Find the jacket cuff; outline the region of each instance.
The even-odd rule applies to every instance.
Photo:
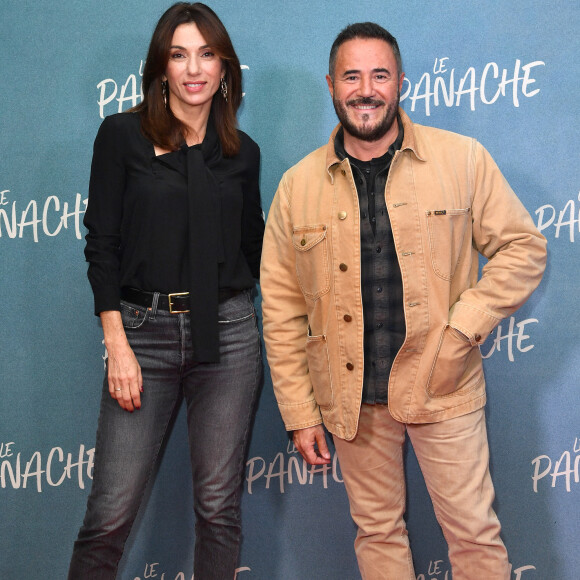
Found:
[[[449,322],[450,326],[456,329],[465,335],[469,340],[472,346],[475,346],[483,344],[491,332],[497,325],[501,319],[479,308],[463,302],[458,302],[451,307]]]
[[[287,431],[291,431],[314,426],[323,423],[319,407],[315,400],[311,399],[303,403],[295,404],[278,404],[280,412]]]

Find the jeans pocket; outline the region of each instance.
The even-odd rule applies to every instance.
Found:
[[[225,325],[237,324],[248,320],[256,318],[256,312],[251,297],[251,293],[248,291],[243,291],[236,296],[224,302],[219,304],[218,324]]]
[[[218,321],[218,324],[234,324],[243,322],[250,319],[255,318],[255,314],[256,313],[252,312],[247,314],[240,317],[234,318],[226,319],[221,316],[220,317]]]
[[[135,305],[122,301],[121,302],[120,307],[122,322],[125,329],[136,329],[142,326],[148,317],[149,310],[147,308]]]

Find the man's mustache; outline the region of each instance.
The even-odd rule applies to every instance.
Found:
[[[346,102],[347,106],[354,106],[361,105],[370,106],[374,105],[379,106],[385,105],[384,101],[379,99],[375,99],[368,97],[360,97],[362,98],[353,99]]]

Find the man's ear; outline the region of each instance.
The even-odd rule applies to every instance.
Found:
[[[326,79],[329,91],[332,98],[334,97],[334,90],[332,78],[327,73],[326,78]]]
[[[399,92],[401,92],[402,91],[403,83],[405,76],[405,74],[406,73],[402,72],[399,77]]]

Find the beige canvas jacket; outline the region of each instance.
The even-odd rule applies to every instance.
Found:
[[[485,385],[479,346],[499,322],[523,304],[540,282],[546,259],[546,241],[486,150],[474,139],[412,123],[401,109],[405,140],[393,160],[384,192],[403,280],[406,339],[393,364],[388,385],[389,410],[396,420],[411,423],[436,422],[471,412],[485,405]],[[338,160],[334,148],[335,129],[327,145],[313,152],[284,174],[270,209],[263,246],[261,276],[265,343],[276,397],[288,431],[324,423],[330,432],[350,441],[357,432],[363,382],[363,318],[361,288],[359,201],[348,159]],[[479,252],[488,259],[478,280]]]

